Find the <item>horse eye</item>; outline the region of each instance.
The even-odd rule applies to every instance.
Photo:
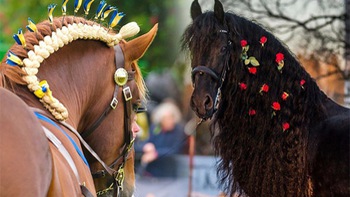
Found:
[[[133,104],[133,111],[136,113],[140,113],[148,111],[147,110],[146,106],[141,105],[143,104],[137,103],[139,104]]]
[[[221,51],[222,53],[227,51],[227,47],[225,46],[224,45],[221,49]]]

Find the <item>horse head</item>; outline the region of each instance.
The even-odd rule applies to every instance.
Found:
[[[114,47],[116,67],[120,64],[124,64],[124,68],[133,79],[130,80],[123,86],[117,98],[119,102],[124,100],[128,93],[132,96],[130,103],[131,107],[127,104],[119,103],[116,109],[108,116],[104,120],[91,135],[86,138],[87,141],[104,162],[116,171],[123,170],[124,178],[123,189],[119,195],[122,196],[133,196],[135,178],[134,173],[134,157],[133,149],[128,150],[132,146],[136,133],[139,129],[136,123],[136,113],[143,110],[143,106],[145,99],[145,86],[142,78],[140,69],[137,64],[137,62],[144,54],[152,42],[156,34],[158,26],[156,24],[149,32],[130,41],[122,40],[118,46]],[[93,174],[95,186],[98,194],[109,196],[113,196],[116,192],[112,190],[116,177],[108,176],[106,171],[95,159],[90,157],[91,161],[91,170]],[[106,142],[111,143],[107,146],[102,146],[100,145]],[[124,92],[126,87],[130,87],[130,92]],[[125,114],[126,110],[131,112],[131,114]],[[120,169],[121,165],[123,165],[124,169]],[[121,62],[119,58],[124,59]],[[124,125],[122,121],[120,121],[124,119]],[[124,118],[129,117],[129,120]]]
[[[221,87],[222,87],[226,72],[228,70],[229,52],[230,52],[232,43],[229,37],[229,32],[225,20],[225,15],[222,4],[217,0],[215,1],[214,12],[209,14],[202,14],[201,8],[197,0],[195,0],[191,6],[191,15],[193,22],[205,20],[209,22],[208,18],[212,18],[209,23],[202,22],[192,23],[196,27],[186,32],[183,39],[187,43],[192,55],[192,80],[194,88],[191,100],[191,106],[200,118],[204,119],[211,118],[216,111],[221,97]],[[196,28],[196,32],[192,30]]]

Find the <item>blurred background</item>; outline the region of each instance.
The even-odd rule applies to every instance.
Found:
[[[135,147],[136,153],[137,190],[135,195],[138,197],[187,196],[189,188],[189,135],[194,134],[195,126],[197,121],[189,106],[189,102],[192,90],[192,86],[190,81],[189,58],[187,54],[181,51],[180,42],[183,31],[190,22],[190,8],[191,0],[106,0],[108,4],[113,5],[126,14],[116,29],[129,22],[135,21],[142,27],[139,35],[148,32],[155,23],[159,23],[158,33],[153,43],[139,63],[149,90],[148,112],[139,115],[139,124],[143,127]],[[308,1],[300,0],[221,0],[226,11],[231,11],[255,21],[268,29],[287,45],[327,95],[340,104],[350,107],[350,21],[349,17],[350,9],[350,0],[312,0]],[[6,54],[8,49],[14,42],[12,35],[17,32],[18,28],[25,28],[28,17],[37,22],[47,19],[47,6],[51,3],[58,4],[54,12],[54,16],[61,16],[61,1],[53,0],[32,0],[26,1],[0,0],[0,54],[1,60]],[[217,185],[215,167],[216,159],[210,144],[210,135],[206,123],[195,132],[195,154],[192,182],[192,196],[220,196],[220,190]],[[199,0],[203,11],[212,10],[214,0]],[[95,0],[91,8],[88,18],[92,19],[99,2]],[[70,0],[67,6],[68,14],[73,14],[74,1]],[[83,16],[82,7],[78,15]]]

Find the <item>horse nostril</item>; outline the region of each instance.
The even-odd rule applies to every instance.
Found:
[[[211,109],[213,107],[213,103],[212,98],[208,95],[206,95],[204,101],[204,105],[206,109]]]

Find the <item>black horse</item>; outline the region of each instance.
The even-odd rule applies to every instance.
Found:
[[[217,153],[222,158],[218,164],[218,173],[222,187],[230,195],[239,194],[253,197],[310,196],[350,196],[349,150],[350,110],[340,106],[334,102],[324,94],[290,51],[270,33],[260,26],[248,20],[231,13],[224,12],[222,4],[215,0],[214,11],[202,12],[198,1],[194,0],[191,7],[192,24],[186,29],[182,39],[184,49],[188,49],[191,53],[192,67],[192,76],[194,87],[191,103],[192,108],[201,119],[212,119],[211,130],[213,137],[213,143]]]

